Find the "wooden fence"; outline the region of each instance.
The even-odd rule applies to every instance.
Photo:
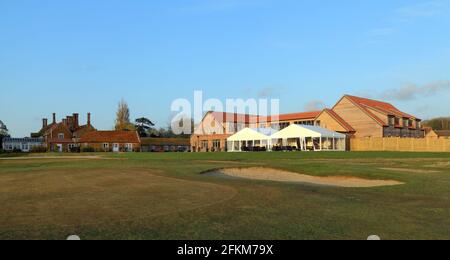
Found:
[[[350,139],[350,147],[351,151],[396,151],[419,152],[450,152],[450,139],[442,138],[400,138],[396,137],[384,138],[354,138]]]

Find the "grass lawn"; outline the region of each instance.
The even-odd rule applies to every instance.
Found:
[[[0,239],[63,239],[72,234],[77,234],[83,239],[365,239],[370,235],[377,234],[383,239],[450,239],[450,153],[353,153],[325,152],[321,153],[232,153],[200,154],[178,153],[156,154],[145,153],[125,154],[91,154],[86,158],[53,154],[25,156],[15,159],[0,154]],[[269,167],[316,176],[344,176],[405,182],[404,185],[369,188],[341,188],[312,185],[224,178],[199,174],[208,170],[226,167],[254,167]]]

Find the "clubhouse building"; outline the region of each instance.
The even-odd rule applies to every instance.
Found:
[[[191,137],[191,150],[197,152],[213,152],[241,150],[242,146],[235,143],[236,139],[227,140],[232,136],[248,128],[255,130],[260,129],[276,129],[282,131],[286,128],[297,125],[319,133],[325,133],[330,141],[330,132],[334,132],[337,140],[335,144],[335,138],[325,146],[342,148],[342,135],[346,137],[347,141],[352,138],[371,137],[425,138],[425,133],[419,118],[401,111],[391,104],[386,102],[353,96],[345,94],[330,110],[329,108],[319,111],[288,114],[266,117],[255,115],[249,115],[209,111],[205,116]],[[306,139],[299,136],[296,147],[307,147]],[[321,140],[317,147],[312,136],[313,150],[324,148]],[[302,132],[299,128],[292,127],[288,130]]]

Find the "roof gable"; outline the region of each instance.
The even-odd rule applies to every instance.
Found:
[[[365,114],[369,117],[373,119],[375,122],[381,126],[386,126],[386,124],[383,120],[378,117],[373,113],[367,109],[367,107],[362,104],[357,102],[356,100],[351,97],[353,96],[345,95],[336,103],[332,110],[334,111],[335,108],[345,99],[352,103],[354,105],[358,108]]]
[[[337,123],[343,127],[346,131],[351,132],[356,132],[356,130],[349,124],[337,114],[337,113],[330,109],[325,109],[316,117],[319,118],[321,114],[326,113],[332,117]]]
[[[397,116],[407,118],[412,118],[416,119],[416,117],[401,111],[391,104],[386,102],[364,98],[353,96],[347,95],[346,97],[358,104],[365,107],[369,107],[374,109],[384,114],[389,115]]]

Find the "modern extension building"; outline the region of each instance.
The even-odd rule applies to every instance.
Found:
[[[424,131],[421,124],[421,119],[401,111],[391,104],[385,102],[364,98],[348,95],[344,95],[336,104],[333,108],[320,111],[279,115],[270,117],[217,112],[208,112],[191,137],[191,150],[197,152],[228,151],[226,139],[245,128],[270,128],[283,129],[293,124],[304,125],[313,125],[318,126],[352,137],[401,137],[424,138]]]
[[[190,151],[190,142],[189,138],[141,138],[141,152],[186,152]]]
[[[198,152],[214,152],[227,151],[227,138],[240,131],[245,128],[258,128],[277,127],[282,129],[292,124],[314,125],[314,120],[320,113],[319,111],[315,112],[311,112],[290,114],[285,114],[274,117],[267,117],[250,115],[216,112],[207,112],[202,121],[196,129],[191,137],[191,151]]]
[[[3,150],[7,152],[19,151],[22,152],[29,152],[33,150],[35,148],[42,147],[44,144],[44,139],[40,138],[13,138],[7,137],[3,139]]]

